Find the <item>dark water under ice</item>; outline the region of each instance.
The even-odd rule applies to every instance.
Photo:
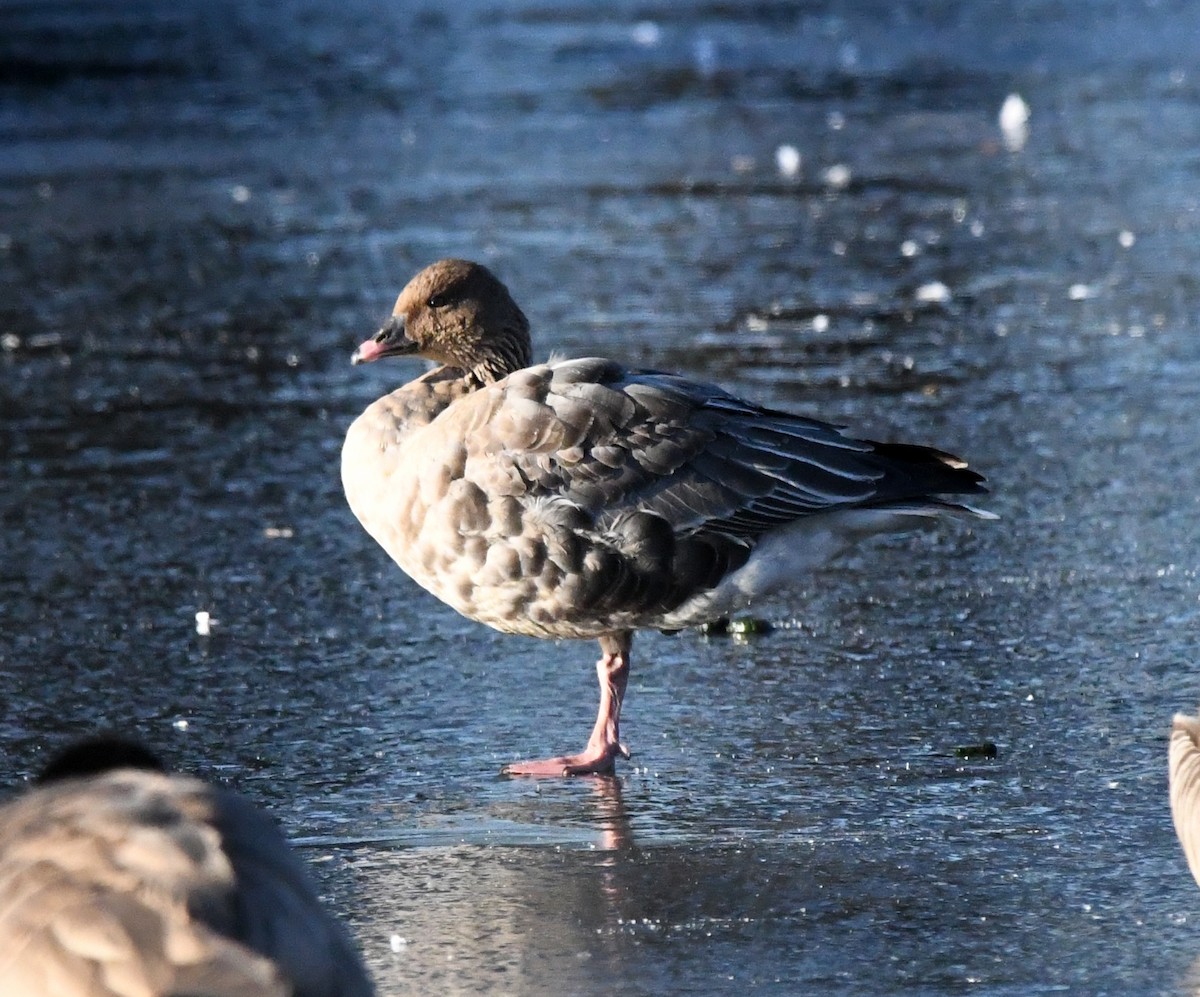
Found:
[[[1175,994],[1190,991],[1200,950],[1199,895],[1172,836],[1164,780],[1169,715],[1200,702],[1195,640],[1200,616],[1200,157],[1200,9],[1182,2],[682,4],[297,2],[286,5],[68,1],[0,5],[0,784],[14,790],[66,736],[102,727],[137,732],[184,768],[227,781],[277,812],[356,933],[383,994]],[[636,755],[617,780],[527,781],[496,776],[503,761],[578,746],[594,713],[594,646],[503,637],[460,618],[408,583],[355,523],[341,496],[336,462],[344,427],[367,402],[419,368],[346,362],[414,269],[446,254],[480,258],[504,276],[531,317],[542,352],[603,353],[716,381],[757,400],[965,454],[990,477],[999,524],[956,524],[875,544],[759,609],[777,628],[755,639],[641,636],[623,729]],[[1011,152],[996,117],[1011,92],[1031,107],[1027,143]],[[802,156],[796,176],[781,175],[776,150],[788,144]],[[194,632],[197,610],[217,621],[207,639]],[[957,750],[992,742],[995,759]]]

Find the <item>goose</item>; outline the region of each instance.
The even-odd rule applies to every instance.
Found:
[[[321,907],[308,875],[272,820],[239,795],[184,775],[167,773],[159,760],[139,743],[99,736],[72,744],[49,764],[33,788],[0,805],[0,994],[10,997],[370,997],[374,990],[346,931]]]
[[[1200,885],[1200,717],[1179,713],[1174,716],[1168,750],[1168,767],[1170,803],[1174,826],[1193,876]]]
[[[418,272],[400,292],[390,319],[352,354],[354,364],[415,355],[437,365],[369,405],[348,429],[341,454],[341,476],[349,507],[367,532],[413,580],[463,615],[504,632],[553,639],[599,639],[599,710],[587,744],[580,752],[509,764],[503,771],[513,775],[607,774],[630,752],[620,740],[619,719],[628,681],[633,634],[638,629],[678,630],[744,609],[757,597],[793,581],[860,538],[944,513],[995,519],[993,514],[943,497],[984,493],[983,478],[958,457],[931,447],[857,439],[833,424],[756,405],[708,384],[595,356],[533,364],[529,322],[503,283],[485,265],[445,258]]]

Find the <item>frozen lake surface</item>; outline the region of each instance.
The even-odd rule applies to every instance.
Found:
[[[14,792],[65,737],[105,727],[138,734],[182,768],[227,781],[277,813],[358,937],[383,994],[1184,994],[1200,979],[1200,898],[1171,831],[1164,770],[1170,713],[1200,703],[1195,641],[1200,620],[1200,70],[1200,7],[1182,2],[619,4],[290,3],[0,2],[0,784]],[[372,399],[420,369],[398,363],[351,369],[348,359],[416,268],[447,254],[482,260],[503,276],[532,320],[538,348],[681,370],[765,403],[964,454],[989,477],[1001,523],[955,524],[874,544],[759,609],[777,628],[753,639],[643,635],[622,727],[635,755],[616,780],[528,781],[497,776],[504,761],[577,746],[594,713],[594,645],[508,638],[462,619],[408,582],[356,524],[342,498],[336,460],[346,425]]]

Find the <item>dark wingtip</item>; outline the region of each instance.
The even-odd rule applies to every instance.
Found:
[[[969,466],[965,460],[953,454],[934,448],[920,445],[896,443],[873,443],[874,452],[880,456],[907,466],[912,473],[921,475],[923,489],[931,494],[987,494],[990,490],[983,485],[987,478]]]
[[[166,772],[166,765],[144,745],[116,735],[97,735],[73,743],[56,753],[38,776],[36,782],[43,784],[65,779],[93,775],[124,768],[131,768],[159,772]]]

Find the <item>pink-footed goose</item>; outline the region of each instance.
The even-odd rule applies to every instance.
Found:
[[[1181,714],[1174,715],[1169,745],[1168,767],[1170,802],[1174,826],[1192,875],[1200,885],[1200,717]]]
[[[464,615],[502,631],[548,638],[599,638],[600,707],[589,742],[579,754],[512,764],[506,772],[532,775],[610,772],[617,756],[630,757],[619,739],[619,716],[628,676],[632,635],[637,628],[675,629],[713,620],[802,574],[867,533],[905,528],[916,517],[948,512],[995,518],[938,496],[983,493],[982,477],[951,454],[920,446],[878,443],[846,436],[838,426],[757,406],[709,385],[596,357],[532,364],[528,321],[503,284],[480,264],[448,258],[420,271],[400,293],[391,318],[352,358],[356,364],[394,356],[421,356],[441,365],[372,403],[348,430],[342,453],[342,479],[350,507],[370,535],[415,581]]]
[[[161,764],[141,746],[103,737],[74,745],[52,762],[33,789],[0,806],[0,995],[15,997],[367,997],[374,991],[347,934],[321,907],[307,874],[272,820],[241,797],[189,777],[162,772]]]

